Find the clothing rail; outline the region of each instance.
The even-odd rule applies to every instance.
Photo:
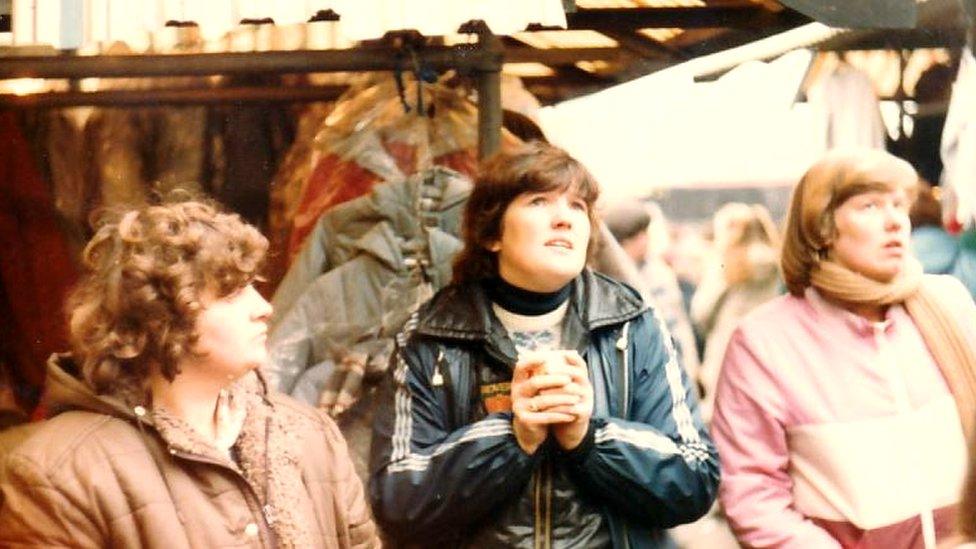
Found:
[[[329,101],[337,99],[348,87],[340,85],[324,86],[278,87],[225,87],[166,88],[143,90],[109,90],[90,92],[66,91],[37,93],[24,95],[0,94],[0,109],[62,108],[82,106],[122,107],[194,105],[209,105],[229,103],[246,104]]]
[[[477,43],[449,46],[424,46],[415,47],[372,45],[352,49],[182,54],[97,56],[53,55],[0,57],[0,79],[27,78],[60,79],[158,77],[224,75],[283,74],[412,70],[418,67],[440,71],[455,69],[461,74],[477,76],[479,97],[479,156],[483,158],[495,152],[499,146],[502,120],[500,74],[503,63],[541,62],[547,64],[570,64],[582,60],[615,60],[620,52],[615,48],[585,48],[552,51],[530,48],[504,48],[498,38],[481,25],[475,24],[471,27],[478,37]],[[0,108],[38,108],[88,105],[211,104],[229,102],[251,102],[314,101],[333,99],[342,91],[336,85],[317,89],[313,87],[257,88],[213,88],[138,90],[115,90],[96,92],[65,91],[25,95],[0,95]]]

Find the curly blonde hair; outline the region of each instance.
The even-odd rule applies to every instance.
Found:
[[[197,336],[195,325],[204,297],[224,297],[246,286],[256,278],[268,247],[268,241],[258,230],[242,221],[238,215],[223,213],[210,204],[191,201],[149,206],[104,216],[94,236],[83,251],[83,260],[87,273],[70,296],[68,311],[71,346],[85,382],[98,394],[140,391],[154,366],[170,381],[178,374],[180,361],[192,355]]]

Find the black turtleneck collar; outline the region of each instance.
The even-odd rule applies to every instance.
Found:
[[[484,285],[489,299],[503,309],[516,314],[528,316],[537,316],[549,313],[556,309],[569,298],[572,286],[571,282],[555,292],[547,293],[541,293],[523,289],[509,283],[500,278],[500,277],[485,280]]]

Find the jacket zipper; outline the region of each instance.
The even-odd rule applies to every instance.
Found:
[[[260,530],[263,539],[262,540],[264,546],[273,548],[277,546],[276,540],[271,529],[269,517],[265,508],[260,502],[252,486],[242,477],[238,471],[217,460],[196,454],[189,453],[177,450],[170,452],[172,456],[195,462],[213,465],[231,472],[238,480],[240,485],[246,487],[243,491],[246,497],[250,502],[252,506],[256,505],[260,512],[257,513],[263,526]]]
[[[552,529],[552,497],[553,493],[552,482],[552,461],[546,460],[543,467],[545,482],[545,534],[544,538],[545,544],[545,549],[551,549]]]
[[[552,479],[551,462],[546,458],[533,476],[534,530],[534,549],[551,549],[552,545]]]
[[[615,344],[619,355],[621,387],[617,387],[620,394],[620,403],[618,412],[620,413],[622,419],[629,419],[629,382],[628,351],[629,343],[628,338],[630,321],[623,323],[620,337]],[[621,524],[622,540],[621,549],[629,549],[629,535],[626,521],[622,519]]]

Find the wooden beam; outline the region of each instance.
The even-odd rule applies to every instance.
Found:
[[[883,49],[908,50],[927,48],[959,48],[966,44],[966,36],[967,30],[964,26],[950,28],[888,29],[881,31],[853,31],[836,37],[815,46],[820,51],[879,50]]]
[[[551,66],[572,65],[580,61],[619,61],[621,54],[620,48],[611,47],[581,48],[554,48],[548,49],[528,47],[505,47],[504,52],[504,62],[509,63],[526,63],[533,62]]]
[[[634,31],[627,31],[611,30],[609,29],[601,32],[616,41],[623,48],[640,57],[648,59],[661,59],[662,57],[670,59],[686,59],[687,57],[681,50],[659,42],[644,36]]]
[[[811,22],[812,19],[793,10],[785,9],[775,13],[758,5],[748,5],[734,7],[720,6],[698,7],[622,8],[605,8],[579,9],[575,12],[566,14],[569,30],[616,30],[620,31],[647,28],[739,28],[752,29],[763,28],[771,25],[792,27]]]

